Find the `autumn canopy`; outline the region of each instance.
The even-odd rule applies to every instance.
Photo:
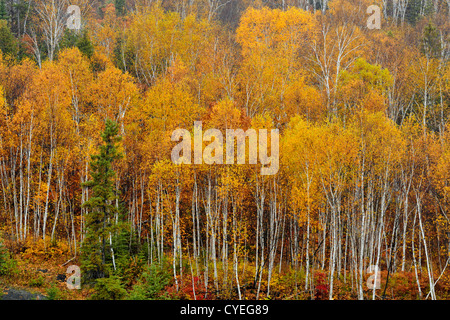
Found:
[[[177,298],[202,299],[448,299],[450,295],[450,201],[450,41],[449,3],[439,0],[381,1],[382,29],[368,29],[366,8],[374,3],[365,0],[257,1],[241,0],[145,1],[74,0],[81,13],[81,30],[71,30],[65,26],[67,0],[0,1],[0,276],[26,285],[29,280],[12,271],[44,263],[64,274],[63,263],[80,265],[85,288],[96,288],[92,298],[137,299]],[[66,298],[89,296],[92,291],[70,292],[62,286]],[[367,283],[370,276],[378,277],[380,289]],[[201,134],[193,125],[201,122]]]

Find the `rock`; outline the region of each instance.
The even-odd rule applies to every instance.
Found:
[[[56,278],[57,281],[64,282],[66,281],[66,275],[64,274],[58,274]]]
[[[19,289],[8,288],[6,293],[2,296],[1,297],[2,300],[45,300],[46,298],[44,295],[32,293],[25,290]]]

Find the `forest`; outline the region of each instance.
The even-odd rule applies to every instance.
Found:
[[[48,299],[151,300],[155,299],[412,300],[450,300],[450,0],[4,0],[0,2],[0,294],[9,288],[24,288],[44,294]],[[171,158],[174,130],[185,129],[193,135],[196,120],[206,129],[279,130],[279,170],[274,175],[262,175],[262,162],[210,163],[174,163]],[[380,7],[381,28],[368,28],[368,6]],[[68,28],[68,6],[79,7],[80,28]],[[65,280],[78,265],[80,284],[74,290]],[[199,148],[209,148],[204,138]]]

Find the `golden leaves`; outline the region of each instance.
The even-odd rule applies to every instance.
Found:
[[[312,14],[296,8],[291,8],[285,11],[263,8],[259,10],[251,8],[246,11],[236,32],[236,40],[241,45],[243,58],[242,65],[239,71],[238,78],[242,91],[239,96],[242,104],[245,108],[248,116],[252,117],[257,113],[272,111],[277,116],[284,115],[284,95],[287,87],[297,77],[294,71],[302,68],[301,62],[304,58],[306,46],[304,45],[313,39],[316,22]]]

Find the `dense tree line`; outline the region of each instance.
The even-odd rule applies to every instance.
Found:
[[[368,0],[269,1],[223,0],[173,1],[72,1],[82,8],[82,31],[67,30],[64,26],[67,0],[42,1],[0,0],[0,222],[4,236],[24,246],[37,241],[67,243],[75,257],[93,250],[101,253],[101,261],[90,258],[94,265],[114,265],[127,229],[129,254],[141,252],[150,266],[169,259],[176,289],[194,276],[199,279],[202,294],[220,291],[243,299],[247,285],[255,289],[256,298],[272,295],[279,274],[292,274],[295,292],[313,292],[319,272],[326,272],[327,298],[333,298],[336,280],[350,283],[356,298],[375,298],[376,290],[366,291],[367,270],[372,264],[390,273],[414,272],[418,297],[436,299],[435,284],[447,270],[450,248],[449,210],[450,174],[449,79],[449,1],[381,1],[383,18],[381,31],[366,28]],[[192,131],[194,121],[202,121],[204,129],[280,129],[280,170],[275,176],[260,176],[260,165],[176,165],[171,162],[172,132],[179,127]],[[110,158],[112,165],[106,194],[92,190],[100,176],[102,142],[107,142],[105,127],[123,138]],[[106,205],[99,211],[99,196]]]

